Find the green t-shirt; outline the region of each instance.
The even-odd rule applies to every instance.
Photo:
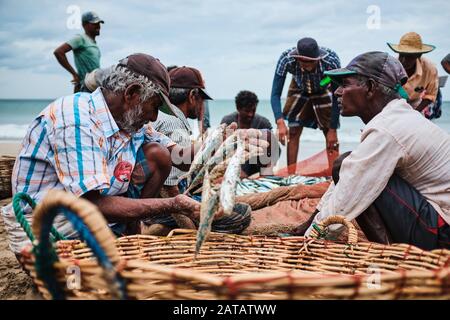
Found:
[[[83,83],[85,75],[90,72],[100,67],[100,58],[101,56],[100,51],[96,43],[90,37],[85,34],[81,35],[77,35],[66,43],[71,46],[74,54],[74,59],[78,75],[79,75],[81,83]]]

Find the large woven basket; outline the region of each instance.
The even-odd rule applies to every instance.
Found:
[[[342,223],[348,228],[349,238],[348,243],[339,243],[303,237],[286,237],[246,236],[212,233],[202,248],[200,254],[194,259],[195,233],[187,230],[176,230],[166,237],[134,235],[115,239],[97,208],[87,201],[60,191],[51,191],[35,210],[33,223],[34,245],[23,250],[23,262],[44,298],[113,299],[117,298],[140,299],[353,299],[378,299],[417,298],[450,299],[450,250],[424,251],[416,247],[402,244],[388,246],[366,242],[357,242],[357,233],[352,224],[338,216],[331,217],[318,226],[321,235],[329,224]],[[64,240],[52,245],[49,240],[50,226],[56,214],[62,211],[73,224],[85,242]]]
[[[15,157],[11,156],[0,156],[0,200],[3,199],[11,197],[12,192],[11,187],[11,179],[13,168],[15,161]]]

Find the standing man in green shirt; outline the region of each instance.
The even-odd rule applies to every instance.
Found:
[[[80,34],[58,47],[54,52],[56,58],[63,68],[65,68],[73,77],[72,83],[74,84],[74,93],[81,91],[87,91],[84,86],[84,79],[86,74],[100,67],[100,51],[95,40],[96,37],[100,35],[100,24],[105,22],[94,12],[90,11],[82,14],[82,24],[85,34]],[[66,53],[73,50],[76,71],[70,64],[67,58]]]

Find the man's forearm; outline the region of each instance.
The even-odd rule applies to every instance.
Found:
[[[66,56],[66,54],[58,51],[55,51],[54,54],[57,60],[63,68],[73,75],[77,74],[75,70],[70,64]]]
[[[125,223],[137,220],[144,219],[157,214],[165,214],[176,213],[178,210],[173,198],[160,199],[156,198],[152,199],[133,199],[120,196],[105,196],[99,195],[97,191],[96,193],[86,194],[84,197],[95,204],[103,214],[108,222],[116,222]]]
[[[271,99],[271,104],[275,120],[282,119],[283,115],[281,109],[281,97],[284,84],[285,80],[285,77],[282,77],[276,74],[275,73],[272,86]]]

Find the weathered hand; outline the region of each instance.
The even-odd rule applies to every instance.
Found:
[[[225,128],[223,137],[223,141],[225,141],[225,140],[236,132],[238,126],[236,122],[233,122]]]
[[[285,145],[288,137],[288,129],[283,119],[278,119],[277,122],[277,135],[279,140],[282,145]]]
[[[76,85],[80,84],[80,80],[79,75],[75,73],[74,75],[73,73],[73,79],[71,80],[72,84]]]
[[[192,219],[198,221],[200,216],[200,203],[185,195],[178,195],[172,199],[174,199],[173,210],[174,208],[174,213],[177,213],[185,215]]]

